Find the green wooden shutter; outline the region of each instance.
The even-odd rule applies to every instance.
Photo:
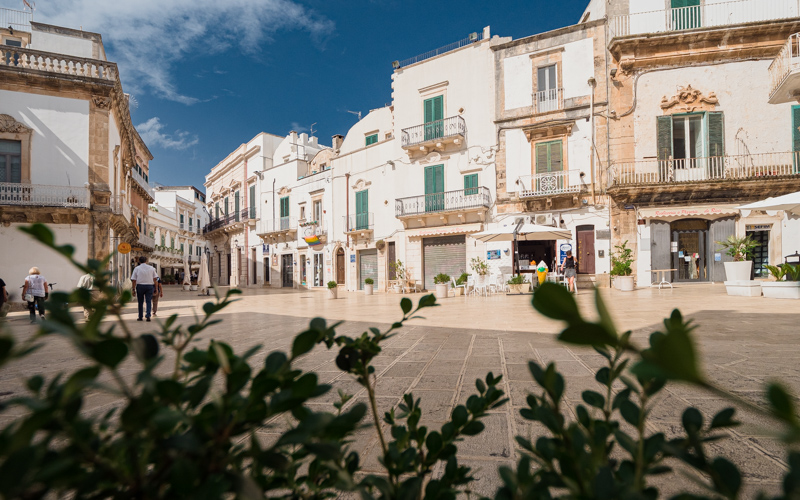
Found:
[[[251,185],[249,189],[249,205],[250,209],[249,217],[252,219],[256,218],[256,206],[255,185]]]
[[[440,120],[444,119],[443,102],[443,96],[437,96],[432,99],[433,103],[433,121]]]
[[[289,197],[284,197],[280,199],[280,216],[283,217],[288,217],[289,215]]]
[[[171,239],[171,247],[169,247],[175,249],[175,241],[173,236]]]
[[[794,105],[792,108],[792,139],[793,151],[800,151],[800,105]]]
[[[229,198],[227,197],[225,197],[224,202],[224,213],[226,218],[228,217],[229,213]]]
[[[433,119],[433,99],[426,99],[424,102],[424,123],[430,123]]]
[[[723,112],[707,112],[708,150],[708,157],[719,157],[724,156],[724,127]]]
[[[219,219],[220,211],[219,207],[219,203],[217,201],[215,204],[215,214],[216,214],[215,218],[218,219]]]
[[[368,146],[374,144],[378,142],[378,136],[377,134],[373,134],[368,136],[367,136],[365,140],[365,145]]]
[[[425,197],[426,211],[436,211],[443,210],[444,198],[442,194],[444,191],[444,182],[443,165],[425,166]]]
[[[540,143],[536,145],[536,173],[545,173],[549,171],[549,147],[548,143]]]
[[[552,141],[554,142],[549,143],[550,149],[550,171],[563,171],[563,153],[562,140]]]
[[[234,195],[234,217],[237,222],[240,220],[240,192],[236,191]]]
[[[661,161],[669,160],[673,156],[672,120],[672,116],[661,116],[657,118],[657,159]]]
[[[189,255],[192,255],[193,249],[193,245],[191,244],[189,244]]]
[[[368,190],[364,190],[356,193],[356,229],[367,229],[369,225],[368,216]]]
[[[477,194],[478,190],[478,174],[472,174],[464,176],[464,183],[465,195],[472,195]]]
[[[163,235],[161,235],[161,246],[164,247],[165,245],[165,236]]]

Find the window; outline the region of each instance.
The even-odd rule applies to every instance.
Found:
[[[237,222],[240,220],[240,194],[237,190],[234,194],[234,217]]]
[[[541,113],[559,109],[558,103],[557,66],[554,64],[542,67],[537,69],[537,87],[536,100],[537,112]]]
[[[280,198],[280,229],[282,230],[289,229],[289,196]]]
[[[226,197],[224,199],[224,214],[226,219],[228,218],[229,214],[229,199],[230,198]]]
[[[360,230],[369,228],[368,199],[368,190],[365,190],[356,192],[356,225],[355,229]]]
[[[560,171],[564,170],[562,151],[562,140],[555,140],[536,144],[536,174],[551,172]]]
[[[193,218],[191,217],[188,218],[189,225],[189,229],[191,230],[193,226]]]
[[[184,243],[181,243],[180,246],[180,253],[183,254],[184,254]]]
[[[366,136],[366,146],[369,146],[378,142],[378,134],[376,133]]]
[[[217,201],[215,204],[215,219],[217,219],[218,221],[220,214],[219,204]]]
[[[165,235],[161,235],[161,246],[164,247],[165,245]]]
[[[705,112],[657,117],[657,156],[660,161],[674,160],[672,169],[697,168],[705,167],[704,161],[697,161],[700,159],[724,156],[724,131],[723,114],[719,112]]]
[[[425,207],[426,211],[440,211],[444,209],[444,182],[443,165],[426,166],[424,172],[425,177],[424,181],[425,187]]]
[[[251,185],[249,188],[249,215],[250,219],[256,219],[256,204],[255,185]]]
[[[301,205],[299,209],[300,211],[300,218],[301,220],[305,220],[305,205]]]
[[[443,120],[444,116],[443,105],[443,95],[424,100],[425,140],[428,140],[443,137],[444,133],[444,125]]]
[[[198,216],[197,221],[197,227],[199,231],[201,225],[200,223],[200,219]]]
[[[180,214],[180,229],[184,229],[184,214]]]
[[[464,185],[465,195],[474,195],[478,194],[478,174],[464,175]]]
[[[683,30],[701,27],[701,19],[700,0],[671,0],[672,16],[672,30]]]
[[[21,183],[21,141],[4,140],[0,140],[0,182]]]
[[[191,255],[193,250],[193,245],[191,244],[189,244],[189,255]]]
[[[173,236],[171,239],[171,246],[170,248],[174,249],[175,247],[175,240]]]
[[[15,47],[22,47],[22,41],[15,39],[5,39],[5,45]],[[6,65],[11,65],[11,54],[7,52],[6,57]],[[19,53],[13,55],[14,59],[13,65],[17,65],[19,62]]]
[[[314,220],[318,222],[318,224],[322,224],[322,201],[320,200],[315,200],[313,203],[313,214]]]

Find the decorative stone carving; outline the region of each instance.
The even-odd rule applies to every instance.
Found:
[[[490,148],[486,150],[482,149],[474,154],[470,156],[470,162],[474,164],[483,165],[488,165],[494,162],[495,150],[494,148]]]
[[[441,154],[437,151],[433,151],[430,153],[424,158],[420,160],[420,163],[438,163],[442,158]]]
[[[619,67],[621,71],[624,75],[630,75],[633,71],[635,60],[633,57],[623,57],[619,62]]]
[[[692,112],[699,110],[706,111],[713,111],[719,102],[714,92],[710,92],[706,95],[689,85],[686,87],[679,87],[677,94],[668,99],[665,95],[662,99],[660,105],[665,114]]]
[[[99,96],[92,96],[92,101],[97,109],[109,109],[112,101],[109,97]]]
[[[352,186],[352,190],[360,191],[365,189],[369,186],[371,185],[371,181],[366,181],[363,179],[359,179],[359,180],[355,182]]]
[[[24,124],[17,121],[11,116],[6,114],[0,114],[0,133],[29,133],[33,130]]]
[[[278,191],[278,193],[280,196],[284,196],[288,195],[291,191],[291,189],[285,186]]]

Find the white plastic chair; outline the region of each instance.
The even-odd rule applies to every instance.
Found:
[[[498,284],[497,276],[495,275],[489,275],[488,277],[487,288],[487,293],[495,293],[497,292]]]
[[[477,275],[474,287],[475,292],[485,296],[488,295],[488,289],[486,281],[487,281],[487,275]]]
[[[456,296],[455,290],[458,288],[463,288],[464,290],[464,295],[466,295],[467,291],[467,285],[465,284],[460,285],[456,284],[456,279],[451,277],[451,287],[453,291],[453,295]]]

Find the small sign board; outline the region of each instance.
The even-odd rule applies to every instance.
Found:
[[[718,262],[722,261],[722,257],[721,253],[718,252],[714,254],[714,259],[717,263]]]
[[[750,224],[746,225],[746,231],[768,231],[772,229],[772,224]]]
[[[356,261],[356,256],[357,255],[354,254],[350,255],[350,261],[351,263],[355,263]]]
[[[601,240],[610,240],[611,234],[610,236],[610,232],[609,228],[604,230],[597,230],[595,231],[595,235],[596,239]]]
[[[118,252],[122,254],[126,254],[130,253],[132,249],[130,244],[125,242],[123,242],[119,244],[117,248]]]
[[[501,258],[501,250],[488,250],[487,253],[487,260],[496,260]]]
[[[563,263],[565,261],[566,255],[567,252],[572,250],[572,245],[568,243],[564,243],[559,246],[559,263]]]

